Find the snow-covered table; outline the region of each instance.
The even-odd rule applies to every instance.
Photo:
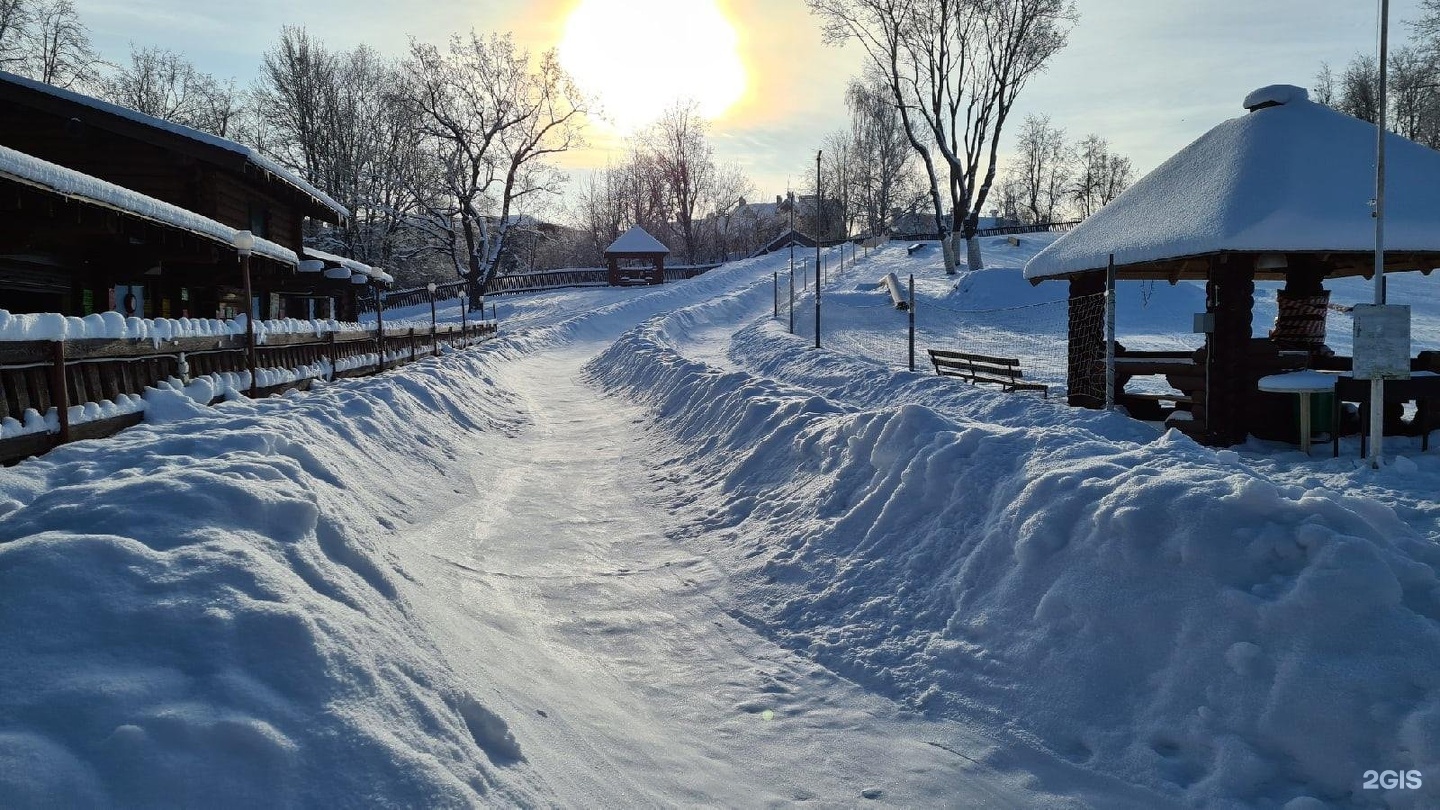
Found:
[[[1333,393],[1338,379],[1337,375],[1317,371],[1305,370],[1261,377],[1257,384],[1260,391],[1275,393],[1293,393],[1299,395],[1300,443],[1301,449],[1308,457],[1311,447],[1310,435],[1311,417],[1311,394],[1320,393]]]

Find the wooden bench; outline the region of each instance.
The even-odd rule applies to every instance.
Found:
[[[1025,390],[1039,391],[1048,399],[1048,385],[1023,381],[1018,359],[997,357],[943,350],[929,349],[928,351],[937,374],[961,378],[973,384],[988,383],[1000,385],[1003,391],[1008,393]]]

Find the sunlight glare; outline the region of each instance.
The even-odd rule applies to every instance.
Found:
[[[695,99],[703,116],[713,119],[721,115],[744,96],[747,76],[738,51],[738,33],[713,0],[583,0],[568,19],[559,51],[562,63],[581,87],[598,96],[605,114],[621,131],[632,132],[652,121],[679,98]]]

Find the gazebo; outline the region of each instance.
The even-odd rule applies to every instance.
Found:
[[[1099,407],[1104,397],[1103,368],[1106,353],[1102,295],[1111,258],[1119,280],[1206,281],[1206,314],[1195,325],[1206,333],[1205,346],[1188,357],[1144,358],[1132,353],[1130,370],[1163,374],[1192,401],[1191,418],[1173,423],[1208,444],[1230,445],[1250,435],[1287,439],[1294,430],[1288,397],[1257,391],[1259,377],[1300,367],[1349,370],[1350,358],[1334,357],[1324,344],[1328,278],[1374,274],[1375,126],[1309,101],[1304,88],[1276,84],[1255,91],[1243,101],[1248,114],[1219,124],[1124,192],[1118,198],[1034,257],[1023,271],[1032,283],[1067,279],[1070,287],[1070,343],[1068,369],[1071,405]],[[1440,153],[1387,133],[1386,272],[1419,270],[1425,273],[1440,264]],[[1282,281],[1277,322],[1266,338],[1252,335],[1253,294],[1256,280]],[[1123,387],[1125,374],[1117,374],[1117,388]]]
[[[614,241],[604,252],[608,270],[608,283],[613,286],[629,284],[662,284],[664,280],[664,258],[671,252],[666,246],[638,225],[631,228]],[[638,262],[643,263],[638,268],[634,265]]]

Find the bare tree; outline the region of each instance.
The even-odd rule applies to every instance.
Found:
[[[96,68],[100,61],[92,46],[87,28],[81,21],[71,0],[37,0],[30,14],[28,24],[28,59],[30,75],[37,80],[59,87],[66,88],[92,81],[98,76]]]
[[[1133,170],[1131,162],[1128,158],[1112,153],[1106,140],[1095,134],[1090,134],[1074,150],[1075,165],[1072,196],[1078,215],[1083,218],[1088,217],[1119,195],[1133,180]]]
[[[1022,216],[1030,223],[1053,222],[1070,194],[1072,150],[1065,142],[1063,130],[1051,125],[1049,116],[1031,114],[1023,123],[1017,141],[1017,157],[1010,169]]]
[[[546,157],[577,145],[584,108],[576,89],[560,67],[554,52],[546,52],[535,67],[528,52],[517,48],[509,36],[471,34],[467,37],[453,37],[446,52],[426,43],[411,43],[408,100],[415,120],[439,166],[440,193],[428,196],[422,221],[441,249],[449,252],[459,273],[471,282],[472,303],[477,303],[486,283],[496,274],[516,202],[554,187],[559,177],[545,165]]]
[[[942,181],[932,148],[934,144],[917,109],[919,88],[913,78],[911,49],[918,20],[916,5],[908,0],[805,0],[811,12],[820,17],[825,41],[829,44],[842,44],[853,39],[861,44],[876,75],[883,77],[909,144],[919,157],[925,171],[936,229],[941,239],[944,265],[947,273],[953,273],[956,264],[953,243],[946,238],[947,227],[941,193]]]
[[[875,67],[886,76],[911,143],[921,157],[931,183],[938,230],[946,244],[944,259],[948,273],[954,273],[959,240],[964,237],[972,270],[983,266],[974,232],[997,171],[1000,138],[1013,105],[1026,84],[1065,44],[1078,15],[1067,0],[806,0],[811,10],[822,18],[827,41],[836,42],[854,38],[861,42]],[[951,212],[947,222],[944,218],[936,159],[943,161]]]
[[[857,212],[865,231],[873,236],[888,233],[891,212],[914,200],[918,189],[910,170],[912,153],[899,115],[882,77],[875,76],[871,70],[864,78],[852,81],[847,89],[846,98],[851,117],[851,143],[855,153],[853,182]]]
[[[182,56],[172,51],[158,48],[135,49],[132,45],[129,63],[120,66],[98,81],[98,92],[101,98],[140,112],[224,137],[240,106],[233,83],[224,83],[198,69]]]
[[[697,261],[700,239],[696,216],[702,216],[701,203],[710,192],[715,178],[715,163],[707,135],[708,124],[698,111],[698,102],[686,101],[675,104],[666,110],[643,139],[663,180],[668,198],[670,213],[687,261],[692,264]]]
[[[0,0],[0,68],[9,71],[24,72],[28,53],[28,41],[34,13],[32,0]]]

